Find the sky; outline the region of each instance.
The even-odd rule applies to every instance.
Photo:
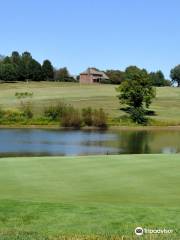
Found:
[[[0,0],[0,54],[6,55],[10,55],[12,51],[16,50],[20,52],[29,51],[35,59],[42,63],[43,59],[50,59],[55,67],[58,68],[66,66],[72,74],[77,74],[89,67],[96,67],[102,70],[111,69],[118,69],[123,70],[130,65],[135,65],[141,68],[145,68],[150,71],[162,70],[168,78],[170,70],[175,66],[180,63],[180,0]]]

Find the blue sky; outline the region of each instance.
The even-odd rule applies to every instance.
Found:
[[[90,66],[94,66],[101,69],[124,69],[129,65],[136,65],[142,68],[146,68],[150,71],[161,69],[168,78],[171,68],[180,63],[180,19],[179,15],[180,7],[180,0],[25,0],[0,0],[0,14],[1,18],[0,37],[0,54],[8,55],[14,50],[21,52],[28,50],[32,53],[33,57],[37,59],[41,62],[47,58],[51,60],[55,67],[60,67],[67,66],[72,74],[77,74]]]

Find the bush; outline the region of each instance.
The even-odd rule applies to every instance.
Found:
[[[20,108],[22,108],[22,116],[26,118],[27,119],[32,119],[33,117],[33,115],[32,106],[28,104],[26,105],[24,105]]]
[[[17,99],[26,98],[32,98],[33,96],[33,92],[17,92],[16,91],[15,96]]]
[[[107,128],[107,115],[102,108],[98,110],[94,110],[93,113],[93,126],[100,128]]]
[[[52,105],[48,107],[47,106],[44,110],[44,116],[52,120],[59,120],[61,117],[62,119],[62,117],[66,110],[67,106],[66,104],[60,102],[55,105]]]
[[[6,110],[8,111],[4,111],[3,118],[4,119],[8,122],[16,123],[17,122],[22,119],[22,113],[18,111],[12,110]]]
[[[82,115],[84,124],[88,126],[92,126],[93,124],[93,111],[91,107],[86,108],[82,109]]]
[[[71,127],[79,129],[82,125],[82,118],[80,113],[79,110],[76,109],[71,106],[67,106],[69,107],[66,107],[66,111],[63,114],[61,118],[61,125],[64,127]]]

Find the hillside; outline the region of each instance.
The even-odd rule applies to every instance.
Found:
[[[0,86],[0,106],[4,108],[13,108],[18,107],[20,100],[15,99],[15,92],[33,92],[33,97],[32,101],[34,110],[37,115],[42,111],[43,107],[57,102],[62,101],[73,105],[79,108],[90,106],[94,108],[104,108],[111,118],[117,117],[125,115],[125,113],[119,109],[123,107],[123,106],[119,104],[118,98],[116,97],[118,94],[115,89],[116,85],[80,85],[77,83],[67,83],[47,82],[43,82],[37,83],[33,82],[28,84],[26,83],[2,84]],[[151,117],[161,123],[159,124],[180,125],[180,88],[168,87],[164,87],[162,88],[157,88],[157,96],[152,105],[151,106],[151,110],[155,111],[155,116]]]

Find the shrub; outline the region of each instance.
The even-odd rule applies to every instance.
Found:
[[[98,110],[94,110],[93,113],[93,126],[100,128],[107,128],[107,115],[102,108]]]
[[[25,105],[22,105],[21,109],[22,107],[22,113],[23,117],[25,117],[27,119],[32,119],[33,117],[33,115],[32,106],[29,104]]]
[[[66,107],[66,111],[63,114],[61,118],[61,125],[64,127],[71,127],[79,129],[82,125],[82,118],[79,110],[76,109],[71,106],[67,106],[69,107]]]
[[[57,103],[56,105],[52,105],[48,107],[47,106],[44,110],[44,116],[52,120],[59,120],[63,115],[66,110],[67,106],[67,105],[61,102]]]
[[[88,126],[92,126],[93,124],[93,111],[91,107],[86,108],[82,109],[82,115],[84,124]]]
[[[17,99],[26,98],[32,98],[33,96],[33,92],[17,92],[16,91],[15,96]]]
[[[17,122],[22,119],[22,113],[18,111],[12,110],[6,110],[5,112],[4,110],[3,119],[4,119],[8,122],[13,122],[13,123]]]

